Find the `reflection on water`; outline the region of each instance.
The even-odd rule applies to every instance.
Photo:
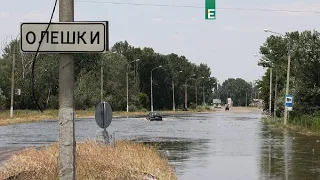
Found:
[[[276,130],[270,125],[264,124],[261,120],[261,116],[258,112],[246,113],[223,112],[209,114],[184,115],[164,117],[164,121],[156,122],[150,122],[143,118],[118,118],[114,120],[108,129],[109,133],[115,133],[116,139],[127,139],[148,144],[156,145],[159,149],[161,153],[166,155],[169,161],[175,168],[179,179],[184,180],[210,179],[229,180],[269,180],[284,179],[303,180],[301,179],[313,180],[320,179],[320,137],[309,137]],[[42,122],[22,124],[0,127],[0,157],[1,155],[1,149],[35,146],[42,146],[57,141],[58,135],[57,121],[44,121]],[[76,138],[78,142],[88,138],[94,139],[101,130],[95,123],[94,119],[83,119],[76,122]]]
[[[270,125],[265,125],[262,131],[263,131],[261,140],[262,144],[261,151],[261,175],[262,179],[279,179],[292,180],[296,179],[299,180],[303,179],[312,180],[320,180],[320,148],[319,143],[320,137],[312,137],[287,132],[289,131],[276,130]]]
[[[193,159],[192,163],[196,166],[204,167],[205,168],[207,164],[206,163],[205,159],[201,158],[197,160],[192,157],[206,157],[210,155],[208,151],[209,148],[208,143],[210,143],[209,139],[198,140],[194,140],[179,138],[180,139],[168,138],[160,138],[156,141],[151,141],[148,139],[142,138],[138,138],[140,139],[134,139],[134,141],[138,142],[142,142],[142,143],[151,145],[156,146],[159,150],[169,161],[175,168],[178,175],[183,174],[184,171],[186,167],[184,166],[186,162],[191,160],[192,159]]]

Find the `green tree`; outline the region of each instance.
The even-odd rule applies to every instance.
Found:
[[[2,90],[1,89],[0,87],[0,110],[5,108],[5,103],[6,97],[4,95]]]
[[[223,82],[223,83],[219,92],[222,102],[225,102],[226,104],[227,98],[231,98],[233,101],[233,105],[236,106],[245,106],[246,104],[249,105],[249,96],[252,91],[252,89],[250,83],[249,83],[244,80],[240,78],[234,79],[235,78],[230,78]]]
[[[320,55],[319,48],[319,33],[316,31],[306,31],[300,32],[296,31],[287,33],[284,38],[272,36],[268,37],[264,45],[260,47],[260,52],[269,59],[261,59],[258,65],[266,67],[271,64],[274,66],[278,80],[278,86],[277,97],[272,99],[276,99],[278,110],[277,114],[281,115],[283,111],[287,66],[287,53],[290,48],[291,50],[291,61],[290,84],[289,93],[294,95],[294,110],[291,117],[294,116],[300,116],[306,114],[317,114],[320,108],[319,99],[320,101],[319,91],[320,93],[319,86],[319,74],[320,61],[319,59]],[[263,100],[268,101],[269,91],[269,75],[267,70],[259,85],[261,88],[261,95]],[[265,108],[268,108],[268,103],[265,103]],[[274,78],[272,82],[276,82]]]

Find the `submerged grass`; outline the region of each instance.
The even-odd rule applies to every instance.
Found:
[[[146,176],[151,175],[155,177],[159,180],[176,180],[177,178],[174,171],[166,159],[161,157],[155,148],[146,145],[125,141],[117,141],[116,147],[108,145],[95,143],[97,142],[87,140],[87,141],[77,144],[76,153],[76,179],[95,180],[99,179],[108,180],[143,180]],[[54,180],[58,180],[58,143],[54,144],[39,150],[32,148],[23,150],[15,155],[12,156],[6,163],[2,171],[0,171],[0,179],[5,179],[11,177],[11,179],[22,180],[26,179],[31,180],[41,179]]]
[[[305,135],[312,135],[312,136],[316,135],[320,135],[320,119],[319,117],[307,116],[302,116],[298,118],[293,118],[288,121],[287,125],[284,125],[283,120],[283,118],[264,118],[264,122],[267,123],[274,125],[275,128],[283,129],[285,128],[293,132],[294,132]]]
[[[15,110],[14,112],[14,116],[11,120],[10,116],[10,112],[11,111],[8,110],[4,111],[0,111],[0,126],[4,126],[6,125],[22,123],[38,121],[43,120],[49,120],[58,119],[58,110],[45,110],[42,114],[38,111],[28,110]],[[207,112],[212,111],[214,110],[202,109],[196,109],[194,110],[184,111],[178,110],[174,112],[175,111],[160,111],[164,114],[183,114],[201,112]],[[81,118],[94,117],[95,111],[93,110],[76,110],[75,114],[77,118]],[[147,115],[147,111],[130,112],[126,112],[118,111],[117,112],[113,112],[113,116],[130,116]]]

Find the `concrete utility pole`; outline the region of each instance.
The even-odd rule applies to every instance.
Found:
[[[192,74],[192,75],[186,78],[184,86],[185,86],[185,107],[187,110],[187,81],[191,78],[195,76],[197,74]]]
[[[272,67],[270,67],[270,83],[269,92],[270,90],[269,95],[269,114],[271,117],[272,113],[272,107],[271,109],[272,103]]]
[[[187,109],[187,80],[184,85],[185,89],[185,99],[184,97],[185,101],[185,109]]]
[[[205,98],[204,85],[203,83],[203,105],[205,106],[206,105]]]
[[[197,92],[198,94],[197,89],[197,81],[200,79],[204,79],[204,77],[199,77],[201,78],[196,79],[195,83],[195,87],[196,101],[196,108],[198,106],[197,99]]]
[[[76,180],[75,160],[76,142],[75,143],[74,124],[74,58],[73,54],[64,53],[60,53],[59,58],[59,126],[59,180]],[[59,0],[59,22],[74,22],[74,0]]]
[[[173,111],[175,111],[175,99],[174,92],[175,94],[174,88],[175,84],[174,86],[174,82],[172,79],[172,95],[173,107]]]
[[[197,89],[197,82],[195,82],[195,94],[196,98],[195,96],[196,100],[196,108],[198,106],[197,99],[197,92],[198,94]]]
[[[151,71],[150,82],[151,80],[150,84],[151,82],[151,112],[153,112],[153,80],[152,76],[153,70],[157,69],[158,68],[162,68],[162,66],[160,66],[153,68]]]
[[[277,108],[276,104],[277,92],[277,88],[278,76],[278,72],[276,68],[276,72],[275,75],[276,73],[275,86],[275,90],[274,105],[274,119],[276,116],[276,106]]]
[[[271,117],[272,113],[272,66],[274,65],[271,65],[270,68],[270,78],[269,82],[270,80],[269,87],[269,114]],[[256,57],[258,57],[258,55],[256,54],[253,55]]]
[[[151,82],[151,92],[150,90],[151,93],[150,94],[151,98],[150,96],[151,100],[150,102],[151,104],[150,103],[151,108],[151,112],[153,112],[153,89],[152,85],[153,87],[152,73],[151,71],[150,84]]]
[[[104,92],[105,94],[104,89],[104,65],[105,57],[109,56],[107,57],[110,58],[111,54],[118,54],[115,52],[111,52],[107,51],[104,55],[101,60],[101,64],[100,71],[101,69],[100,76],[101,74],[100,81],[100,101],[103,102],[104,98]],[[122,56],[121,53],[120,56]]]
[[[219,88],[218,90],[218,80],[216,80],[216,94],[218,99],[220,99],[218,92]]]
[[[254,88],[254,80],[251,87],[251,98],[250,103],[253,104],[253,100]]]
[[[13,118],[13,112],[14,96],[14,81],[15,65],[15,48],[13,47],[12,50],[13,48],[12,53],[13,51],[12,58],[12,67],[11,82],[11,101],[10,114],[10,118]],[[11,45],[13,46],[15,45]]]
[[[287,71],[286,88],[286,95],[290,94],[289,93],[289,87],[290,75],[290,71],[291,55],[291,46],[289,41],[288,48],[288,52]],[[285,105],[284,110],[284,125],[287,125],[288,113],[288,112]],[[268,32],[279,35],[284,38],[285,36],[282,34],[268,30],[269,29],[264,29],[265,32]]]
[[[288,56],[288,60],[287,73],[286,88],[286,95],[290,94],[289,93],[289,89],[290,73],[290,69],[291,55],[290,50],[289,48]],[[284,109],[284,125],[287,125],[288,114],[289,112],[288,113],[286,106]]]
[[[246,98],[245,105],[247,108],[247,90],[246,93]]]
[[[129,112],[129,86],[128,88],[129,84],[129,76],[128,78],[129,70],[129,65],[133,62],[135,62],[134,69],[136,66],[136,62],[141,60],[139,59],[137,59],[133,61],[128,64],[127,64],[126,79],[126,93],[127,99],[127,103],[126,107],[127,105],[126,109],[127,107],[127,112]]]
[[[129,86],[128,88],[129,80],[128,74],[129,72],[129,65],[127,66],[126,77],[126,94],[127,102],[126,106],[127,114],[129,111]]]
[[[174,75],[173,73],[172,82],[172,96],[173,100],[172,98],[173,104],[173,111],[175,111],[175,97],[174,84]],[[184,71],[180,71],[177,73],[181,73]]]

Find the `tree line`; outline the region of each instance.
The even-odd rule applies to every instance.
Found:
[[[83,53],[74,55],[75,63],[75,109],[87,109],[94,108],[97,103],[101,101],[101,84],[103,87],[102,100],[108,101],[115,111],[126,110],[127,97],[126,99],[126,73],[128,73],[129,107],[130,112],[145,109],[150,109],[151,70],[152,70],[153,88],[153,105],[155,110],[171,110],[173,107],[173,86],[174,90],[175,104],[177,109],[181,109],[185,108],[184,102],[185,98],[185,84],[187,85],[188,101],[187,107],[194,108],[198,105],[211,104],[213,98],[220,98],[224,103],[228,97],[234,98],[234,105],[239,106],[244,106],[251,102],[253,90],[251,84],[240,78],[234,79],[230,78],[221,84],[218,84],[217,79],[212,74],[210,69],[207,65],[202,63],[198,65],[189,61],[185,56],[180,56],[173,53],[165,55],[155,52],[152,48],[148,47],[141,48],[132,46],[126,41],[122,41],[115,43],[108,53]],[[14,109],[38,109],[32,97],[31,77],[32,71],[33,53],[21,53],[19,46],[19,39],[14,39],[8,44],[4,46],[2,56],[0,59],[0,109],[10,109],[12,60],[15,54],[14,81]],[[59,108],[59,97],[58,54],[44,53],[39,53],[35,62],[34,77],[34,91],[39,104],[42,109],[55,109]],[[101,83],[101,78],[103,74],[103,82]]]
[[[305,115],[318,116],[320,111],[320,51],[320,34],[316,31],[306,31],[301,32],[297,31],[284,33],[286,35],[272,35],[267,38],[265,42],[260,48],[260,54],[262,55],[258,63],[258,65],[268,69],[258,84],[259,89],[260,87],[261,97],[264,101],[264,108],[269,110],[269,99],[270,71],[272,67],[272,84],[274,85],[272,88],[272,103],[271,107],[273,112],[275,110],[278,117],[283,116],[284,111],[285,95],[287,72],[288,56],[290,52],[291,62],[290,67],[289,94],[293,95],[293,100],[294,104],[292,113],[290,111],[290,117],[299,117]]]

